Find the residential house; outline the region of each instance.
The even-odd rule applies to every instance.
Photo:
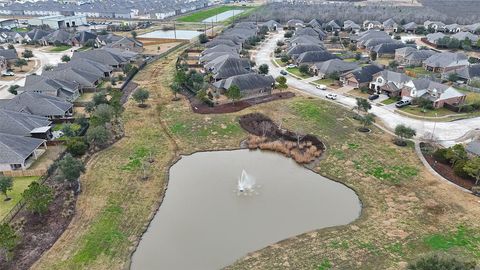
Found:
[[[323,47],[323,42],[318,38],[311,36],[298,36],[296,37],[295,37],[289,41],[290,47],[293,47],[299,45],[303,45],[310,44],[319,45]]]
[[[143,43],[135,39],[128,37],[123,37],[123,38],[115,42],[107,44],[106,47],[111,48],[136,52],[142,52],[143,50]]]
[[[332,20],[330,21],[324,25],[324,29],[328,31],[334,32],[335,31],[339,31],[341,30],[341,26],[334,20]]]
[[[426,36],[426,40],[430,43],[434,45],[437,45],[439,40],[440,40],[446,37],[446,35],[440,32],[435,32],[437,33],[427,34]]]
[[[2,109],[19,112],[28,113],[35,115],[48,117],[52,119],[58,118],[62,118],[71,117],[72,114],[73,104],[64,100],[60,98],[47,95],[39,93],[27,92],[23,92],[15,96],[11,99],[5,100],[0,100],[0,109]]]
[[[281,24],[273,20],[270,20],[262,24],[262,26],[267,26],[270,32],[271,31],[276,31],[281,28]]]
[[[79,85],[72,80],[66,80],[52,79],[48,77],[48,75],[43,74],[41,75],[29,75],[26,77],[25,84],[23,87],[18,88],[17,92],[28,92],[39,93],[56,97],[69,101],[73,101],[79,97]]]
[[[412,44],[411,45],[402,43],[401,42],[399,43],[384,43],[377,45],[370,50],[371,51],[375,52],[377,55],[377,57],[391,57],[391,58],[395,57],[395,53],[397,49],[408,47],[415,48],[416,46]]]
[[[437,53],[436,52],[431,50],[419,50],[412,47],[404,47],[395,50],[395,59],[399,64],[407,66],[422,66],[423,62],[428,58],[433,55]]]
[[[38,41],[44,45],[62,45],[60,44],[68,45],[72,45],[72,35],[68,32],[64,30],[60,29],[59,29],[47,35],[42,38]]]
[[[446,26],[443,22],[437,21],[432,21],[428,20],[424,22],[424,27],[427,29],[432,29],[436,31],[434,32],[441,32],[445,31],[445,26]]]
[[[274,77],[267,75],[262,75],[255,73],[248,73],[246,74],[236,75],[213,83],[213,85],[216,89],[220,90],[221,93],[225,93],[230,87],[234,85],[239,87],[241,93],[243,98],[248,98],[261,96],[270,94],[275,82]]]
[[[465,149],[470,155],[475,156],[480,156],[480,140],[476,139],[478,140],[474,140],[468,143],[467,144],[465,148]]]
[[[79,88],[82,91],[86,89],[93,89],[101,82],[102,76],[89,71],[80,70],[75,67],[69,65],[59,66],[50,71],[44,71],[41,76],[58,81],[65,81],[72,82],[73,85],[77,85],[77,92]]]
[[[345,73],[340,76],[340,81],[344,86],[348,86],[356,88],[368,87],[369,83],[373,80],[373,75],[383,70],[379,66],[373,65],[368,65],[366,66],[360,67],[351,71]]]
[[[239,54],[235,52],[212,52],[214,53],[210,53],[200,56],[199,61],[200,64],[206,63],[225,55],[227,55],[231,57],[240,58]]]
[[[410,33],[415,33],[418,26],[415,22],[411,22],[409,23],[408,23],[404,25],[402,26],[404,27],[402,27],[405,32]]]
[[[34,138],[21,136],[12,135],[10,134],[0,133],[0,171],[23,170],[27,169],[45,150],[43,150],[47,148],[45,140],[41,139]],[[44,149],[41,149],[42,145]]]
[[[236,47],[232,47],[224,44],[220,44],[213,47],[208,48],[202,52],[202,55],[206,55],[212,53],[225,52],[238,53],[238,51]]]
[[[386,32],[398,32],[398,24],[391,18],[382,23],[382,29]]]
[[[136,53],[129,54],[128,52],[120,50],[113,48],[103,48],[97,49],[87,51],[77,52],[79,51],[73,53],[72,60],[78,58],[82,58],[101,63],[112,67],[115,69],[119,69],[132,60],[136,55]]]
[[[204,44],[205,48],[209,49],[218,46],[222,46],[229,47],[238,51],[240,50],[242,46],[241,43],[239,44],[230,39],[224,39],[216,38]]]
[[[308,52],[301,53],[294,61],[298,66],[303,65],[311,65],[315,63],[321,62],[333,59],[338,58],[338,57],[326,51],[306,51]]]
[[[456,24],[448,24],[450,25],[445,25],[445,28],[446,32],[451,33],[457,33],[461,31],[462,27],[460,25]]]
[[[467,83],[471,83],[473,81],[480,81],[480,64],[476,64],[474,65],[466,66],[455,71],[453,72],[458,76],[459,80],[463,81]]]
[[[346,22],[345,20],[343,25],[344,25],[343,29],[346,31],[354,32],[357,33],[361,30],[361,26],[354,22],[350,20],[347,20]]]
[[[451,36],[451,38],[454,38],[458,40],[463,41],[467,40],[471,41],[472,44],[476,44],[479,39],[479,36],[471,33],[469,32],[457,32],[457,33]]]
[[[0,133],[13,135],[20,136],[31,137],[48,140],[52,139],[51,126],[51,122],[48,118],[31,114],[12,111],[0,109]]]
[[[315,19],[313,19],[308,23],[308,27],[309,26],[313,28],[322,28],[322,24],[319,20]]]
[[[401,95],[401,90],[407,82],[411,81],[411,78],[402,73],[395,72],[387,70],[383,70],[373,75],[369,88],[380,94],[381,93],[386,94],[391,97],[395,97]]]
[[[440,73],[450,72],[456,70],[469,65],[468,58],[469,57],[462,53],[446,52],[435,54],[426,59],[423,63],[423,66],[426,70],[435,72]]]
[[[219,80],[228,78],[237,75],[246,74],[251,72],[250,64],[248,59],[243,59],[235,57],[232,57],[228,55],[224,55],[207,63],[204,65],[205,71],[211,73],[213,79],[217,81]]]
[[[432,101],[435,108],[440,108],[447,104],[454,106],[458,106],[464,104],[466,99],[466,95],[460,92],[453,87],[432,81],[426,78],[422,78],[405,83],[401,93],[402,97],[413,98],[422,98],[427,99]]]
[[[4,49],[1,45],[0,47],[0,57],[4,58],[4,60],[6,60],[8,64],[14,64],[14,62],[18,59],[18,55],[16,50],[14,49]]]
[[[28,32],[24,34],[24,41],[28,43],[35,43],[40,42],[41,39],[50,34],[50,32],[35,28]]]
[[[286,55],[287,55],[294,59],[298,57],[298,55],[299,55],[305,52],[314,51],[325,51],[325,50],[322,45],[308,44],[302,44],[294,46],[287,50]]]
[[[306,28],[300,28],[296,30],[294,34],[296,37],[299,36],[310,36],[318,38],[320,38],[320,37],[319,33],[312,28],[308,27],[304,27]]]
[[[321,78],[324,78],[329,75],[336,73],[339,75],[351,70],[353,70],[359,67],[357,63],[352,62],[348,62],[338,59],[333,59],[322,62],[320,62],[313,64],[310,68],[311,72],[317,76]]]
[[[294,29],[298,27],[304,27],[304,22],[302,20],[294,19],[290,19],[292,20],[287,21],[286,26],[290,29]]]
[[[83,46],[90,42],[92,47],[94,47],[98,46],[99,41],[97,39],[97,35],[94,33],[87,31],[78,31],[71,40],[72,44],[76,46]]]

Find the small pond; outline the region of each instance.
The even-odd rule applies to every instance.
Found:
[[[170,39],[180,39],[189,40],[198,36],[202,33],[202,32],[190,30],[157,30],[151,32],[140,35],[139,38],[149,38]],[[176,31],[176,36],[175,34]]]
[[[203,20],[202,22],[207,23],[212,23],[221,22],[226,20],[235,15],[236,16],[240,14],[246,10],[238,9],[233,9],[235,10],[231,10],[220,13],[216,15]]]
[[[203,152],[184,157],[171,167],[169,185],[163,202],[133,256],[131,268],[136,270],[163,269],[173,270],[180,269],[219,269],[232,263],[251,252],[262,248],[286,238],[317,229],[351,223],[361,214],[361,204],[354,191],[339,183],[332,181],[298,165],[292,160],[275,153],[269,152],[242,150],[233,151]],[[243,169],[255,180],[253,191],[239,192],[237,185]]]

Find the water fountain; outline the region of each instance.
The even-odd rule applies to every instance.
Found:
[[[252,191],[255,184],[255,180],[252,176],[248,175],[246,171],[243,169],[240,177],[238,180],[238,186],[237,184],[238,190],[238,191],[242,192],[247,191]]]

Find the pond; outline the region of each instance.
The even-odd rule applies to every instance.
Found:
[[[339,183],[332,181],[296,164],[293,160],[272,152],[241,150],[233,151],[203,152],[183,157],[171,167],[169,184],[163,203],[143,236],[137,249],[133,256],[131,268],[144,270],[153,269],[219,269],[228,265],[251,252],[262,248],[279,241],[306,232],[332,226],[347,224],[355,220],[361,213],[361,204],[354,191]],[[238,191],[239,182],[243,169],[254,182],[253,190]]]
[[[140,35],[139,38],[149,38],[170,39],[180,39],[189,40],[198,36],[202,33],[202,32],[190,30],[157,30],[151,32]]]
[[[202,22],[207,23],[213,23],[225,21],[231,17],[236,16],[245,11],[241,9],[233,9],[235,10],[231,10],[220,13],[216,15],[203,20]]]

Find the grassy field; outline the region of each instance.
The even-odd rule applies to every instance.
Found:
[[[185,22],[201,22],[206,19],[221,13],[231,10],[241,9],[245,9],[244,7],[236,6],[221,6],[217,7],[192,13],[192,14],[184,16],[178,19],[178,21]]]
[[[59,45],[61,46],[56,46],[49,50],[52,52],[62,52],[68,50],[72,48],[72,46],[68,45]]]
[[[389,105],[397,102],[397,100],[392,98],[388,98],[388,99],[382,101],[381,103],[385,105]]]
[[[440,108],[432,110],[429,110],[423,111],[421,107],[413,106],[405,106],[407,107],[400,108],[400,110],[408,113],[423,117],[440,117],[448,115],[455,115],[456,113],[452,111],[445,108]]]
[[[426,70],[422,67],[412,67],[414,68],[410,67],[406,67],[408,68],[405,68],[405,71],[411,72],[417,75],[429,75],[434,74],[431,72]]]
[[[318,84],[322,84],[328,86],[336,82],[332,79],[328,78],[323,78],[325,79],[322,79],[314,81],[314,83]]]
[[[12,191],[8,191],[8,196],[12,199],[8,201],[3,201],[4,197],[2,193],[0,200],[0,219],[2,219],[17,203],[21,198],[21,193],[27,188],[30,183],[38,179],[40,177],[18,177],[14,178]]]
[[[88,164],[86,173],[81,178],[83,191],[78,198],[76,214],[68,229],[57,242],[32,269],[124,269],[128,264],[128,258],[162,198],[166,187],[167,168],[178,154],[187,154],[199,151],[237,148],[247,134],[238,126],[238,117],[246,113],[262,112],[289,129],[300,128],[321,138],[327,145],[325,156],[313,170],[347,185],[355,190],[361,199],[364,207],[361,217],[352,224],[306,233],[255,252],[233,264],[229,269],[315,269],[332,267],[344,269],[398,269],[400,264],[413,259],[426,252],[447,251],[461,257],[478,258],[478,231],[478,217],[480,213],[476,199],[434,178],[423,167],[411,147],[399,148],[392,143],[392,137],[375,128],[368,134],[356,132],[360,124],[351,118],[352,112],[332,103],[300,96],[291,99],[262,104],[237,113],[218,115],[200,115],[192,113],[186,100],[171,102],[172,94],[168,86],[172,78],[175,58],[171,56],[167,59],[158,61],[141,71],[135,81],[151,91],[147,109],[138,108],[132,100],[127,103],[124,118],[126,136],[110,148],[95,155]],[[151,156],[155,163],[146,166],[149,178],[145,181],[140,179],[146,159]],[[450,243],[459,234],[471,240]]]

